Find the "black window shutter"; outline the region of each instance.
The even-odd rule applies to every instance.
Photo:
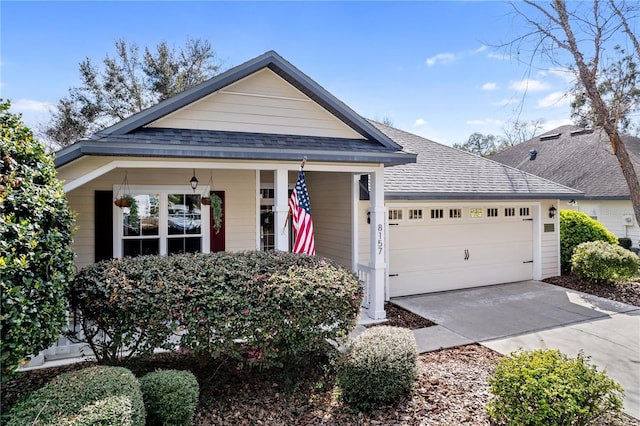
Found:
[[[94,217],[95,237],[94,241],[95,255],[95,262],[113,258],[113,237],[112,233],[113,227],[113,191],[95,191],[95,204]]]

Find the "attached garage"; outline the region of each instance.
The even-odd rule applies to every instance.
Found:
[[[391,297],[422,293],[451,290],[500,283],[533,279],[533,206],[522,204],[506,205],[476,205],[472,206],[449,204],[445,206],[439,205],[403,207],[389,207],[389,293]]]

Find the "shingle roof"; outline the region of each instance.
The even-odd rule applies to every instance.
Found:
[[[613,154],[608,138],[602,130],[587,130],[571,125],[560,127],[489,157],[493,160],[513,166],[522,163],[519,168],[533,174],[577,189],[584,192],[586,198],[599,199],[630,199],[630,193],[617,159]],[[640,138],[624,135],[623,139],[628,150],[636,172],[640,172]],[[538,152],[535,160],[521,162],[532,148]]]
[[[82,155],[93,155],[200,158],[212,159],[217,158],[226,158],[264,160],[299,160],[305,156],[311,161],[373,162],[378,163],[395,164],[414,161],[415,155],[399,151],[382,145],[376,141],[358,139],[237,132],[185,129],[149,128],[141,128],[122,135],[105,135],[98,139],[78,142],[71,151],[61,150],[56,156],[56,166],[65,164]]]
[[[373,124],[408,151],[418,154],[417,163],[401,165],[385,168],[385,199],[497,199],[518,198],[523,199],[546,198],[580,198],[580,192],[573,189],[473,154],[455,149],[404,131],[371,121]]]
[[[275,52],[270,51],[157,104],[95,134],[88,140],[82,140],[56,153],[55,164],[59,167],[84,155],[168,156],[173,157],[262,159],[275,160],[297,160],[307,155],[309,160],[321,161],[362,162],[397,164],[415,161],[415,156],[407,153],[391,139]],[[269,68],[360,134],[365,140],[352,139],[271,135],[253,133],[171,129],[145,129],[146,125],[156,120],[256,72],[264,68]]]

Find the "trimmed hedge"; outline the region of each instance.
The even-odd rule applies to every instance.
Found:
[[[623,237],[619,238],[618,239],[618,245],[628,250],[631,249],[632,245],[632,241],[631,238]]]
[[[638,273],[640,260],[637,255],[619,246],[602,241],[595,241],[580,244],[575,249],[572,258],[572,273],[576,275],[597,283],[607,283],[611,284],[627,282],[636,277]]]
[[[142,395],[138,381],[130,371],[121,367],[113,367],[97,366],[59,375],[46,385],[13,406],[10,411],[8,426],[32,425],[37,418],[42,425],[66,424],[73,425],[96,424],[105,425],[114,424],[129,424],[133,426],[144,426],[146,417]],[[131,410],[130,416],[128,406],[116,406],[116,401],[121,404],[122,400],[108,400],[115,397],[125,399]],[[89,419],[100,419],[99,423],[91,423]]]
[[[409,329],[389,326],[378,326],[367,329],[350,343],[338,367],[337,376],[337,383],[341,391],[341,399],[353,407],[360,410],[370,410],[381,404],[394,402],[410,391],[417,374],[417,349],[414,335]]]
[[[599,222],[593,219],[581,212],[570,210],[560,210],[560,240],[561,262],[562,272],[566,273],[571,270],[571,260],[575,247],[584,242],[593,241],[605,241],[611,244],[617,244],[618,241],[614,234],[609,231]]]
[[[338,340],[347,336],[356,324],[362,300],[362,286],[354,274],[329,259],[281,252],[255,252],[238,253],[188,254],[168,257],[150,256],[103,261],[85,268],[78,273],[71,285],[70,301],[81,312],[81,321],[86,339],[100,362],[116,363],[123,354],[130,357],[151,354],[154,348],[188,351],[207,359],[225,354],[247,364],[263,367],[282,366],[291,359],[318,348],[328,339]]]
[[[73,265],[72,234],[74,215],[69,208],[61,182],[57,180],[52,155],[46,153],[43,145],[34,139],[32,132],[23,123],[20,116],[9,112],[10,103],[0,100],[0,295],[1,299],[0,318],[0,362],[3,382],[11,375],[24,359],[37,354],[57,341],[66,322],[66,305],[65,290],[74,273]]]
[[[170,425],[174,426],[183,425],[191,425],[194,417],[199,397],[199,385],[194,375],[190,371],[170,370],[159,370],[144,376],[139,380],[144,399],[148,417],[147,421],[152,424]]]
[[[497,365],[494,375],[489,379],[490,391],[494,396],[485,409],[495,425],[584,425],[591,424],[602,416],[620,416],[622,409],[622,388],[614,381],[588,363],[582,355],[572,359],[556,350],[538,350],[513,353],[502,358]]]

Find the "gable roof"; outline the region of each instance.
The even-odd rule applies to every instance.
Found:
[[[406,149],[418,155],[416,163],[393,166],[385,169],[385,198],[393,200],[482,199],[532,199],[551,198],[566,199],[581,198],[581,193],[573,189],[491,160],[432,141],[410,133],[371,121],[378,128]]]
[[[397,164],[415,161],[415,155],[404,152],[399,145],[275,52],[271,51],[233,68],[181,93],[140,112],[93,135],[90,139],[80,141],[56,154],[55,166],[61,166],[83,155],[123,155],[213,158],[236,158],[282,160],[297,159],[306,154],[310,160],[323,161],[358,161]],[[364,139],[331,138],[276,135],[261,133],[156,128],[152,130],[145,126],[264,68],[268,68],[361,135]],[[282,151],[284,140],[295,143],[286,146],[287,151]]]
[[[513,166],[519,165],[520,169],[544,178],[575,188],[583,192],[586,199],[630,199],[630,193],[617,159],[613,154],[609,140],[604,131],[600,129],[584,129],[576,126],[569,125],[559,127],[494,155],[490,159]],[[636,171],[640,173],[640,138],[629,136],[622,136]],[[534,161],[523,161],[531,149],[535,149],[538,153]]]

